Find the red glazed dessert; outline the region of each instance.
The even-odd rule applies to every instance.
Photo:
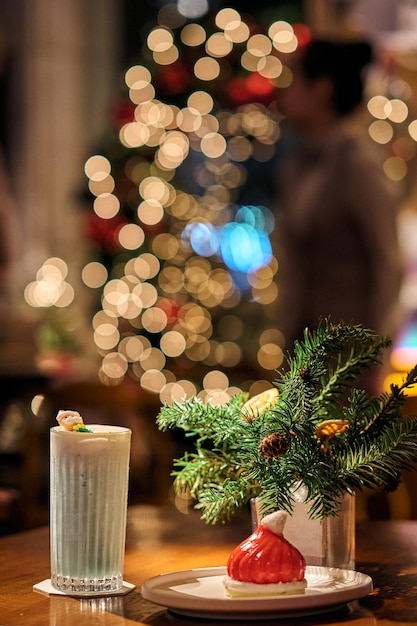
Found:
[[[256,531],[233,550],[229,557],[227,565],[227,575],[224,581],[226,593],[231,596],[247,596],[274,595],[302,593],[306,587],[305,573],[306,563],[304,558],[297,548],[284,538],[283,531],[287,514],[283,511],[278,511],[264,517]]]

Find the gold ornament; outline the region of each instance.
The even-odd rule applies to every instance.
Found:
[[[267,411],[277,402],[279,393],[276,387],[264,391],[254,396],[244,403],[241,410],[241,416],[248,420],[258,417]]]
[[[315,436],[322,442],[320,446],[320,450],[325,453],[329,453],[331,457],[332,456],[330,448],[330,441],[335,435],[343,433],[348,429],[349,425],[349,421],[340,419],[330,419],[322,422],[317,426],[314,432]]]
[[[322,441],[328,441],[336,435],[345,432],[348,428],[350,423],[348,420],[338,419],[330,419],[322,422],[316,427],[314,433],[316,437]]]

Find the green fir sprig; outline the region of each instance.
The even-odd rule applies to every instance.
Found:
[[[315,331],[306,330],[303,341],[295,343],[293,356],[287,355],[287,367],[273,383],[279,394],[263,410],[253,409],[247,394],[238,394],[222,407],[205,404],[196,398],[163,406],[156,420],[160,430],[179,428],[189,437],[193,450],[173,462],[176,491],[188,490],[206,521],[212,523],[227,520],[253,497],[260,496],[265,513],[280,508],[292,512],[294,486],[301,482],[306,488],[310,517],[318,519],[336,515],[343,494],[365,489],[393,490],[397,488],[404,470],[412,470],[417,459],[417,417],[403,418],[402,408],[407,397],[406,391],[417,383],[417,365],[408,373],[401,385],[391,385],[390,390],[374,398],[354,385],[366,368],[381,363],[383,351],[390,346],[391,341],[359,325],[340,323],[335,325],[324,319]]]

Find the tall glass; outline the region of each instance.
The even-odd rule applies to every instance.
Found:
[[[127,428],[103,425],[88,425],[92,432],[67,431],[58,426],[50,430],[50,494],[51,582],[56,589],[72,594],[91,595],[117,591],[122,587],[125,544],[127,500],[131,431]]]

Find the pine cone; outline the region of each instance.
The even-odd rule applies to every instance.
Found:
[[[259,451],[260,455],[266,458],[275,458],[284,455],[287,451],[289,447],[289,439],[287,435],[283,435],[277,432],[273,434],[267,435],[260,441],[259,447]]]

